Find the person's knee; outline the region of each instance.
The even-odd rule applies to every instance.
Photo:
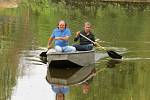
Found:
[[[57,52],[62,52],[62,48],[59,46],[55,46],[56,53]]]
[[[76,48],[74,47],[72,47],[72,52],[75,52],[76,50]]]
[[[69,46],[68,48],[68,52],[75,52],[76,50],[77,49],[73,46]]]
[[[89,51],[87,50],[92,50],[93,49],[93,45],[91,44],[89,44],[85,46],[86,50]]]
[[[75,52],[76,50],[77,49],[73,46],[69,46],[65,47],[63,51],[66,52]]]
[[[88,46],[88,50],[92,50],[93,48],[93,46]]]

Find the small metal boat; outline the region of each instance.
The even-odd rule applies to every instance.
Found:
[[[46,54],[47,54],[47,60],[49,64],[57,62],[55,63],[59,63],[58,62],[63,64],[65,62],[70,62],[70,63],[82,66],[89,66],[89,65],[94,63],[95,61],[95,52],[94,50],[86,51],[79,51],[68,53],[64,52],[66,53],[61,52],[63,53],[53,52],[53,50],[49,50]]]

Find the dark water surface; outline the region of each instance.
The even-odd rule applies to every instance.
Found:
[[[55,0],[42,2],[29,2],[25,0],[19,3],[17,8],[0,8],[0,100],[55,100],[55,94],[52,90],[50,85],[45,78],[47,74],[47,64],[42,63],[40,59],[39,60],[39,55],[42,51],[46,51],[47,41],[49,36],[54,28],[56,27],[58,20],[62,19],[66,20],[72,32],[73,36],[75,32],[82,29],[82,24],[86,21],[90,21],[93,26],[93,32],[95,33],[96,37],[100,39],[99,43],[105,47],[113,50],[122,54],[123,59],[119,61],[110,60],[112,59],[109,57],[103,57],[95,64],[96,74],[90,83],[90,88],[88,93],[86,94],[83,93],[81,85],[77,86],[70,86],[70,91],[65,96],[66,100],[150,100],[150,78],[149,80],[150,74],[150,29],[150,10],[149,6],[141,5],[125,5],[101,3],[97,1],[99,0],[88,3],[79,1],[73,2],[73,0],[66,0],[59,2],[59,0]],[[100,52],[104,55],[107,55],[106,52],[100,49],[98,49],[95,51]],[[70,42],[73,44],[73,41]]]

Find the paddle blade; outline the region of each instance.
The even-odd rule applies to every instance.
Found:
[[[47,57],[46,53],[48,52],[42,52],[40,55],[40,57]]]
[[[117,53],[113,51],[107,51],[108,55],[112,58],[117,59],[121,59],[123,57]]]
[[[41,57],[39,58],[43,61],[42,62],[46,64],[47,62],[47,57],[46,53],[48,52],[42,52],[39,56]]]

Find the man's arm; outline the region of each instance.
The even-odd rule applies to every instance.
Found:
[[[80,35],[80,31],[79,31],[77,32],[76,33],[76,37],[75,35],[74,41],[77,41],[78,40]]]
[[[52,42],[54,38],[51,38],[51,36],[48,40],[48,48],[49,50],[52,46]]]
[[[55,40],[63,40],[68,41],[69,40],[69,36],[64,36],[66,37],[56,37]]]

